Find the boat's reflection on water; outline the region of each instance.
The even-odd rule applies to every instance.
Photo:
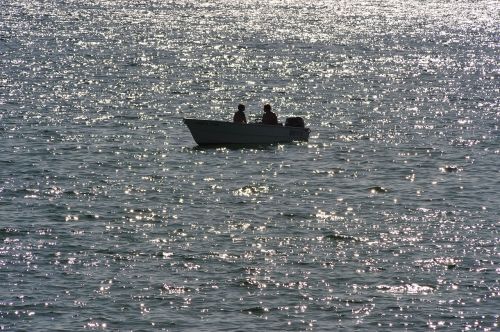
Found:
[[[278,148],[282,147],[286,144],[278,143],[273,143],[269,144],[212,144],[196,145],[191,149],[197,151],[212,150],[274,150]],[[297,145],[301,143],[299,142],[295,143],[288,143],[285,145]]]

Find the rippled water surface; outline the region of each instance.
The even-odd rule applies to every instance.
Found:
[[[361,330],[499,330],[499,227],[499,11],[498,1],[401,1],[393,0],[335,1],[275,0],[205,1],[1,0],[0,13],[0,328],[8,330],[163,330],[182,331],[260,330],[327,331],[341,328]],[[239,102],[247,104],[247,118],[259,119],[263,103],[271,102],[281,121],[292,115],[304,117],[312,132],[310,142],[260,147],[198,148],[181,118],[230,119]]]

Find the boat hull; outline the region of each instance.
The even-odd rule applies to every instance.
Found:
[[[198,145],[220,145],[235,144],[237,145],[258,144],[289,143],[295,141],[308,141],[310,130],[307,128],[284,126],[268,125],[256,123],[244,124],[230,122],[211,120],[187,119],[182,119],[190,131],[195,141]]]

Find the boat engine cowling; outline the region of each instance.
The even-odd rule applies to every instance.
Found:
[[[285,126],[298,127],[304,128],[305,126],[304,121],[302,117],[288,117],[290,118],[286,118]]]

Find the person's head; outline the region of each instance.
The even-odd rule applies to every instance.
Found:
[[[270,112],[271,110],[271,105],[269,104],[265,104],[264,107],[264,111],[266,112]]]
[[[238,111],[244,111],[245,109],[245,105],[241,104],[239,104],[238,107]]]

